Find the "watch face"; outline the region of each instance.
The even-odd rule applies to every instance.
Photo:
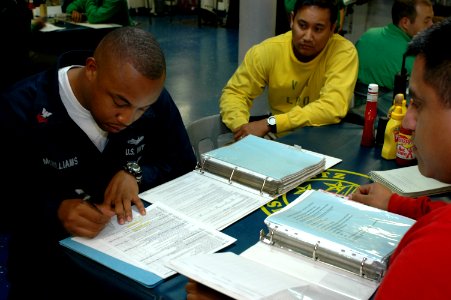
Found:
[[[139,165],[137,163],[133,162],[129,162],[128,164],[127,162],[127,167],[132,174],[135,175],[139,175],[141,173],[141,169]]]
[[[138,173],[140,170],[139,164],[138,166],[136,163],[131,163],[130,166],[132,170],[136,173]]]
[[[270,126],[272,126],[276,125],[276,120],[274,116],[272,116],[268,118],[267,121]]]
[[[125,171],[129,173],[135,177],[138,183],[139,185],[142,179],[142,172],[141,168],[138,163],[134,162],[129,162],[124,166]]]

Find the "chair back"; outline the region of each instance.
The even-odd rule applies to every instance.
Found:
[[[204,117],[193,122],[187,126],[187,130],[191,144],[195,153],[198,163],[202,162],[201,161],[201,154],[209,151],[223,146],[229,143],[233,142],[233,134],[226,126],[222,121],[221,116],[218,114],[209,116]]]

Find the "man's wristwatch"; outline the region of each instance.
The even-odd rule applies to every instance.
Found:
[[[129,162],[124,166],[124,170],[128,173],[132,175],[136,178],[138,184],[141,183],[142,177],[142,170],[138,163],[134,162]]]
[[[267,118],[267,123],[270,128],[270,132],[275,133],[277,133],[276,120],[277,119],[273,116],[271,116]]]

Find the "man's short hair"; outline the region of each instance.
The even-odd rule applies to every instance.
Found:
[[[337,1],[335,0],[297,0],[296,2],[293,11],[295,15],[301,8],[302,8],[306,6],[317,6],[321,8],[328,9],[329,9],[330,13],[330,21],[332,26],[336,23],[338,15],[338,10]]]
[[[448,18],[417,34],[409,44],[406,53],[409,56],[422,56],[425,61],[424,81],[434,89],[441,99],[442,103],[447,107],[451,107],[451,43],[446,42],[451,35],[451,17]]]
[[[432,6],[432,4],[430,0],[395,0],[392,6],[392,21],[394,25],[398,25],[401,19],[405,17],[407,17],[410,21],[412,23],[414,22],[417,16],[416,5],[421,4],[428,6]]]
[[[164,54],[159,44],[153,36],[148,32],[136,27],[127,26],[116,29],[108,33],[99,44],[95,51],[94,56],[97,61],[101,61],[108,57],[116,60],[118,64],[130,63],[140,74],[150,79],[158,79],[166,74],[166,64]]]

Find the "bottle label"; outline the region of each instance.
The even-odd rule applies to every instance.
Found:
[[[407,160],[414,160],[415,156],[413,151],[413,147],[414,145],[410,135],[403,133],[399,132],[398,134],[397,149],[396,156],[399,158]]]
[[[399,140],[401,132],[400,134],[400,127],[398,126],[399,127],[395,127],[393,132],[395,143],[397,144]]]
[[[367,101],[373,102],[377,102],[378,98],[378,93],[370,92],[368,92],[367,95]]]

